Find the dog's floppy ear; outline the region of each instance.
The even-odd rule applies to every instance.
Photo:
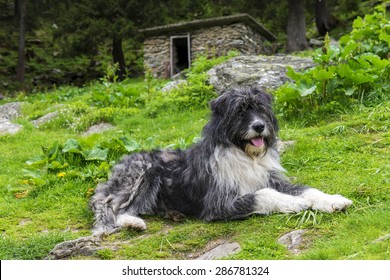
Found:
[[[268,104],[266,105],[270,105],[271,106],[273,102],[273,96],[265,91],[261,88],[257,86],[252,86],[251,89],[253,93],[254,93],[260,98]]]
[[[223,115],[225,113],[228,101],[229,95],[230,95],[229,92],[226,92],[224,93],[210,102],[210,107],[213,112],[219,115]]]

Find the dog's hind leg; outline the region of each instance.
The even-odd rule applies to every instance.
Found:
[[[137,230],[145,230],[147,227],[143,219],[140,218],[126,213],[122,214],[121,214],[116,217],[116,225],[122,228],[131,228]]]
[[[124,228],[130,228],[138,230],[145,230],[147,227],[143,219],[142,219],[137,215],[147,214],[151,215],[156,214],[157,202],[157,195],[161,187],[161,181],[160,177],[161,169],[154,167],[150,167],[133,182],[133,186],[129,187],[125,187],[122,191],[118,193],[116,201],[114,204],[117,205],[116,226]]]
[[[115,231],[116,226],[115,225],[115,217],[114,210],[112,206],[112,197],[110,194],[109,186],[105,183],[100,183],[97,187],[93,196],[90,202],[90,206],[93,211],[95,215],[95,220],[92,232],[94,235],[109,234]]]

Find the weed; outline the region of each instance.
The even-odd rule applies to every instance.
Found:
[[[288,215],[287,219],[286,224],[290,224],[290,220],[296,220],[295,224],[295,228],[299,228],[305,225],[316,227],[320,225],[322,218],[323,214],[320,212],[316,210],[307,210],[302,212],[294,214],[295,215]]]

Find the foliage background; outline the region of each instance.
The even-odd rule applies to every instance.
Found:
[[[183,0],[179,1],[171,0],[160,1],[156,0],[98,0],[94,1],[86,0],[77,1],[71,0],[44,0],[26,1],[27,20],[26,41],[26,76],[25,83],[21,85],[15,82],[16,74],[19,24],[17,16],[14,12],[13,4],[21,0],[1,0],[0,25],[0,90],[3,95],[15,94],[15,91],[24,90],[28,91],[40,90],[63,84],[83,85],[87,82],[103,76],[108,64],[113,63],[113,38],[121,38],[126,71],[130,77],[141,76],[144,71],[143,67],[142,38],[138,30],[142,28],[182,21],[248,12],[278,36],[279,51],[283,51],[286,38],[286,26],[288,13],[287,0],[266,1],[250,0]],[[362,16],[372,10],[374,1],[344,0],[340,1],[326,0],[332,13],[339,21],[338,28],[331,32],[332,37],[337,38],[350,29],[350,22],[358,15]],[[306,2],[307,39],[319,37],[314,22],[314,5],[311,0]]]

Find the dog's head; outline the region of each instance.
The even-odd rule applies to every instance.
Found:
[[[266,154],[268,147],[274,147],[276,143],[276,137],[278,130],[278,126],[276,118],[272,110],[272,96],[256,87],[241,87],[226,92],[211,102],[212,118],[207,130],[210,133],[212,133],[218,143],[226,145],[234,145],[238,147],[251,157],[256,157]]]

